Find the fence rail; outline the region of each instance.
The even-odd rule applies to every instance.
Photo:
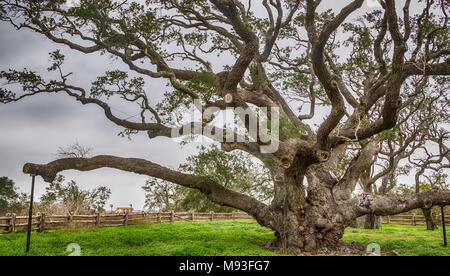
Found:
[[[133,225],[155,223],[185,221],[202,221],[225,220],[230,220],[253,219],[253,217],[243,212],[223,213],[218,213],[212,212],[208,213],[186,212],[141,212],[137,213],[128,213],[118,214],[108,213],[102,214],[98,213],[93,215],[56,215],[48,216],[44,214],[39,214],[32,217],[32,231],[44,232],[46,230],[53,230],[71,227],[83,226],[102,227],[111,227]],[[28,224],[28,216],[18,216],[12,214],[5,217],[0,217],[0,234],[24,232]]]
[[[392,224],[407,225],[418,226],[422,225],[426,225],[426,220],[424,216],[422,215],[418,215],[412,214],[410,215],[398,215],[383,217],[382,219],[382,223],[385,224]],[[450,226],[450,215],[446,215],[444,220],[446,226]],[[442,224],[441,216],[434,216],[434,220],[440,225]]]

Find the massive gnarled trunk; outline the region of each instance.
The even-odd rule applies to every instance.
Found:
[[[396,214],[421,207],[449,201],[450,193],[429,192],[403,198],[391,197],[369,194],[354,196],[352,194],[357,177],[364,167],[371,163],[366,157],[373,151],[374,147],[368,146],[356,160],[343,179],[338,180],[333,172],[338,161],[345,151],[342,147],[328,162],[311,165],[306,168],[298,159],[290,168],[286,169],[283,180],[276,183],[276,193],[275,198],[270,207],[271,212],[270,221],[259,221],[262,225],[272,228],[275,232],[276,240],[268,243],[265,247],[277,249],[285,249],[288,253],[301,254],[307,252],[315,254],[351,254],[364,253],[365,248],[358,244],[348,244],[341,241],[345,229],[350,226],[355,219],[361,217],[365,218],[365,228],[376,229],[381,226],[381,216]]]
[[[276,185],[281,188],[276,190],[275,200],[272,204],[272,208],[276,213],[276,222],[270,227],[275,230],[277,239],[267,245],[271,247],[287,249],[293,253],[318,251],[318,249],[336,246],[343,235],[344,231],[350,220],[344,217],[334,199],[333,200],[332,188],[334,180],[325,173],[320,166],[312,167],[305,171],[300,162],[285,171],[284,180]],[[307,187],[305,187],[305,174],[306,172],[308,182]]]
[[[331,156],[327,156],[325,162],[309,165],[305,164],[305,160],[301,156],[297,156],[290,167],[284,170],[284,176],[280,182],[276,183],[275,198],[270,207],[277,212],[275,225],[268,226],[275,230],[277,238],[267,246],[286,249],[291,253],[310,252],[318,254],[329,254],[362,253],[363,248],[359,246],[351,246],[340,241],[346,228],[360,215],[353,207],[346,204],[351,197],[359,175],[365,167],[371,164],[370,155],[375,149],[375,143],[370,145],[367,149],[358,159],[358,163],[353,164],[346,175],[339,181],[336,176],[337,167],[339,162],[346,150],[345,146],[337,147]]]

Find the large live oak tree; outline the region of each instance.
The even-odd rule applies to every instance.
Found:
[[[20,84],[23,92],[18,94],[4,88],[0,89],[0,102],[7,103],[17,101],[29,96],[46,93],[64,93],[85,105],[95,105],[102,109],[109,120],[126,129],[126,134],[145,131],[151,139],[158,136],[170,137],[174,124],[168,120],[168,113],[181,105],[188,105],[195,99],[200,100],[204,108],[214,106],[221,110],[231,107],[279,107],[281,118],[280,148],[274,155],[260,152],[261,140],[220,144],[225,151],[242,150],[261,160],[272,173],[275,194],[271,204],[265,204],[252,197],[226,188],[210,179],[172,170],[146,160],[111,156],[98,156],[91,158],[64,158],[45,164],[25,164],[24,172],[37,173],[50,183],[59,172],[72,169],[86,171],[107,167],[147,175],[199,190],[214,202],[240,209],[252,215],[261,224],[274,230],[277,238],[270,246],[287,248],[294,253],[309,251],[321,252],[338,247],[345,228],[356,218],[365,215],[392,215],[418,208],[450,203],[450,192],[431,191],[403,197],[392,197],[366,193],[356,196],[352,194],[363,173],[373,165],[373,156],[378,154],[377,137],[404,122],[398,118],[401,111],[419,101],[421,93],[427,93],[426,86],[416,94],[412,85],[419,78],[429,78],[431,83],[447,86],[450,72],[447,1],[426,0],[416,12],[410,9],[411,1],[380,0],[382,7],[351,23],[348,19],[363,6],[364,0],[343,1],[342,8],[335,14],[330,11],[318,12],[321,0],[273,0],[251,1],[224,0],[147,0],[144,4],[131,1],[82,1],[80,6],[68,8],[62,0],[41,1],[1,0],[0,5],[0,19],[19,29],[30,29],[57,43],[83,53],[107,53],[124,62],[133,73],[143,76],[130,78],[127,73],[116,70],[108,72],[92,84],[90,90],[70,83],[70,75],[62,70],[64,58],[59,52],[52,53],[53,65],[50,69],[60,73],[59,80],[46,80],[32,71],[3,71],[0,76],[12,83]],[[142,109],[140,122],[120,118],[114,114],[107,101],[110,96],[120,96],[124,101],[137,103]],[[157,107],[144,88],[145,79],[165,79],[173,89]],[[316,129],[309,120],[317,117],[316,110],[324,105],[329,113]],[[307,115],[292,108],[291,100],[306,102],[311,107]],[[215,54],[224,56],[233,63],[223,69],[213,65]],[[342,169],[342,161],[351,147],[359,147],[358,154]],[[204,118],[204,126],[211,122],[211,118]],[[208,135],[214,140],[218,135]]]

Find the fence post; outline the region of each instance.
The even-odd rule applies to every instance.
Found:
[[[69,213],[68,218],[69,225],[71,222],[72,224],[73,218],[73,217],[72,213]]]
[[[45,213],[41,213],[40,215],[39,228],[39,232],[42,233],[44,232],[45,228]]]
[[[389,220],[391,220],[390,216],[387,216],[387,224],[389,225],[391,221]]]
[[[191,211],[191,220],[194,221],[195,219],[194,211]]]
[[[157,217],[157,222],[160,223],[161,223],[161,216],[159,211],[158,210]]]
[[[416,216],[414,212],[412,215],[412,225],[415,226],[416,226],[416,220],[415,216]]]
[[[210,221],[213,221],[214,217],[214,213],[212,210],[210,213]]]
[[[6,213],[6,217],[8,217],[7,222],[6,220],[7,224],[6,232],[12,232],[12,214],[8,213],[7,215]]]
[[[124,226],[127,226],[128,224],[128,211],[126,211],[124,217]]]
[[[174,212],[172,209],[171,214],[170,221],[173,222],[174,222]]]
[[[101,216],[99,212],[96,213],[96,218],[95,223],[96,227],[100,227],[100,226],[101,220],[100,222],[101,217],[99,216]]]
[[[11,213],[10,226],[10,231],[13,233],[15,233],[16,216],[16,215],[14,212],[12,215]]]

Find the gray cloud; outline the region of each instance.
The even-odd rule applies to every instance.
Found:
[[[166,138],[159,138],[151,141],[143,134],[133,136],[131,141],[117,136],[122,129],[105,118],[102,110],[95,106],[83,106],[65,94],[51,94],[27,98],[19,102],[0,106],[0,175],[12,178],[22,190],[28,192],[30,185],[30,178],[21,172],[23,165],[28,162],[45,163],[53,160],[58,147],[70,144],[77,140],[82,144],[94,148],[94,154],[109,154],[127,157],[141,157],[174,168],[185,160],[186,154],[194,151],[194,147],[183,148]],[[64,68],[68,72],[75,72],[70,81],[89,89],[89,83],[107,70],[116,69],[126,70],[125,66],[114,61],[106,56],[81,54],[50,42],[38,35],[29,31],[16,31],[3,22],[0,26],[0,33],[4,39],[0,43],[0,57],[1,71],[10,68],[20,69],[27,68],[49,77],[53,76],[44,70],[49,66],[48,53],[60,48],[66,56],[67,63]],[[110,202],[117,206],[131,204],[141,209],[145,201],[140,188],[148,177],[107,169],[103,169],[92,172],[82,173],[71,171],[63,173],[68,181],[73,179],[85,188],[93,188],[103,184],[110,187],[113,193]],[[137,107],[112,100],[112,105],[119,115],[136,114]],[[154,82],[148,85],[148,89],[156,94],[158,101],[166,88],[163,84]],[[35,190],[38,197],[45,191],[46,184],[40,178]]]

